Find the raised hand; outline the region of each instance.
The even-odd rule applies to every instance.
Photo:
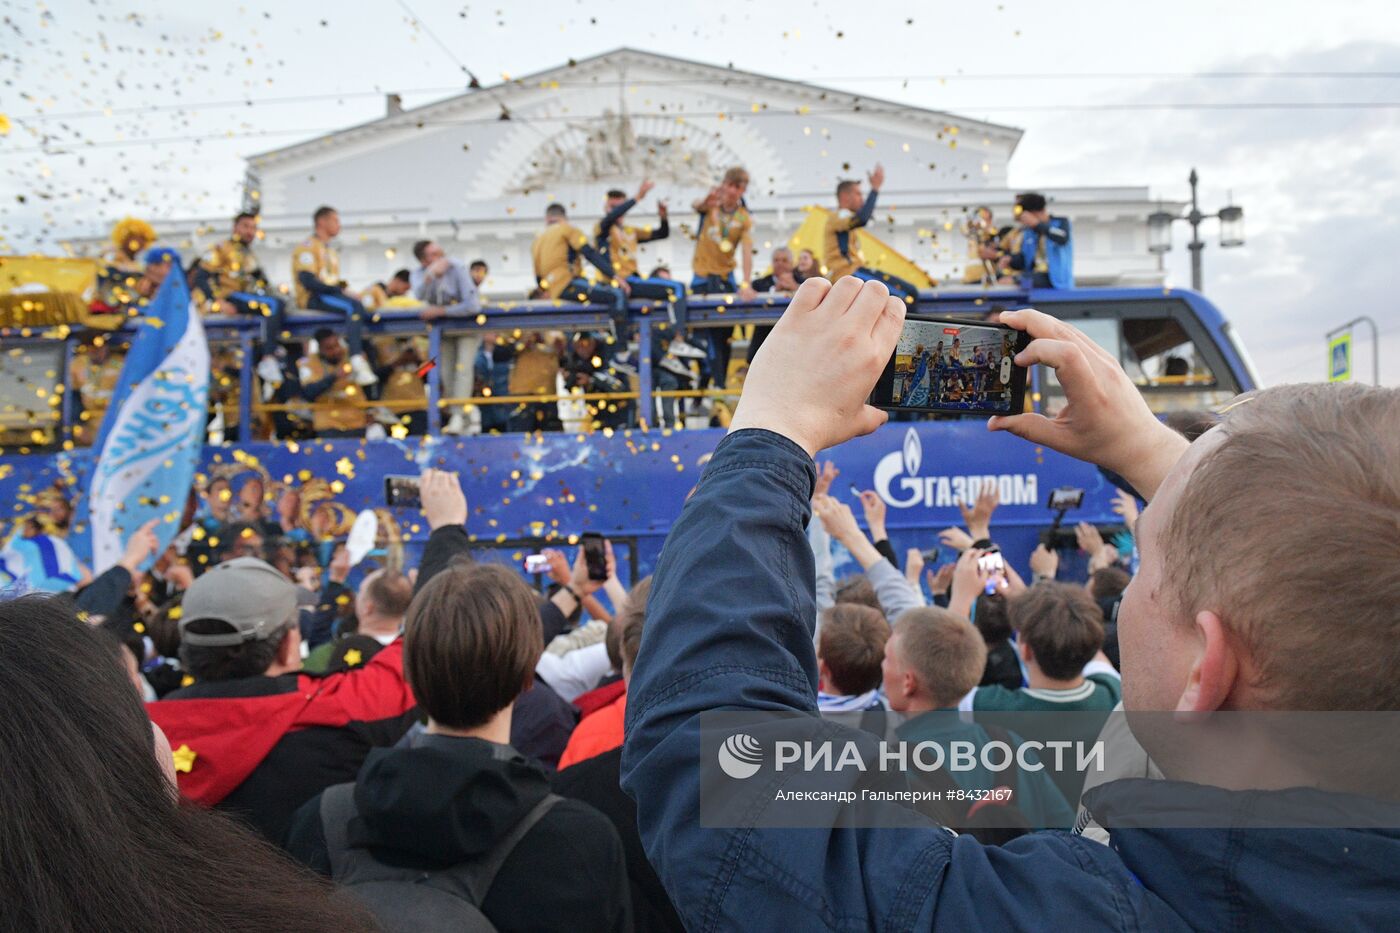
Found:
[[[1079,522],[1076,527],[1076,538],[1079,549],[1090,555],[1095,555],[1104,548],[1104,540],[1097,528],[1085,522]]]
[[[840,472],[833,462],[826,461],[818,468],[814,490],[814,497],[827,495],[832,484]]]
[[[929,570],[926,575],[927,584],[931,595],[939,595],[947,592],[950,588],[955,570],[955,564],[949,563],[939,567],[937,571]]]
[[[967,549],[959,558],[953,570],[948,609],[966,618],[971,618],[971,608],[980,593],[984,592],[988,575],[978,564],[983,552],[974,549]]]
[[[885,176],[884,170],[881,164],[877,163],[873,170],[868,176],[869,185],[872,191],[878,191],[882,186]]]
[[[939,540],[942,545],[949,547],[960,552],[965,551],[971,547],[975,539],[960,528],[950,527],[938,533]]]
[[[1053,419],[1034,413],[992,417],[988,424],[990,430],[1002,430],[1077,458],[1100,465],[1125,477],[1144,497],[1152,498],[1166,474],[1187,448],[1187,440],[1158,421],[1117,360],[1078,329],[1039,311],[1028,309],[1001,313],[1001,322],[1035,338],[1014,360],[1022,367],[1040,363],[1053,368],[1067,400]]]
[[[918,587],[920,575],[925,565],[925,561],[921,550],[917,548],[908,548],[906,555],[906,561],[904,569],[905,578],[911,586]]]
[[[1059,556],[1057,552],[1048,548],[1043,544],[1039,544],[1029,557],[1029,564],[1033,574],[1039,577],[1053,580],[1057,574],[1059,561]]]
[[[549,562],[548,575],[553,582],[562,585],[568,584],[571,580],[571,568],[567,558],[562,551],[555,549],[545,549],[540,552]]]
[[[450,525],[464,526],[468,516],[467,502],[456,474],[428,468],[420,476],[420,499],[425,517],[431,530]]]
[[[751,365],[729,431],[760,427],[788,438],[814,456],[816,452],[875,430],[887,420],[887,414],[866,404],[867,397],[891,357],[904,322],[905,303],[892,297],[883,283],[846,276],[833,284],[817,277],[803,282]]]
[[[657,204],[657,212],[659,217],[664,220],[668,218],[668,204],[666,200],[660,200]]]
[[[878,541],[887,537],[885,524],[887,510],[886,505],[875,491],[867,490],[859,494],[866,522],[872,538]]]
[[[1113,511],[1122,517],[1125,525],[1129,533],[1133,533],[1139,513],[1139,509],[1136,498],[1132,494],[1120,489],[1116,489],[1113,499]]]
[[[149,520],[137,529],[127,541],[122,559],[118,562],[133,575],[139,572],[142,566],[160,548],[159,540],[154,530],[160,522],[159,518]]]
[[[984,483],[981,487],[974,505],[970,510],[962,501],[958,501],[958,506],[973,541],[990,538],[990,518],[999,504],[999,490],[996,484]]]
[[[654,183],[649,179],[644,179],[638,190],[635,200],[640,201],[654,188]]]
[[[830,536],[849,548],[853,541],[864,538],[851,508],[843,502],[827,495],[814,498],[813,507],[816,514]]]

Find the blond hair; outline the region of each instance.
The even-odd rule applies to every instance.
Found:
[[[1400,389],[1311,384],[1285,386],[1258,392],[1232,407],[1212,435],[1224,435],[1196,466],[1160,536],[1167,596],[1183,619],[1213,609],[1246,650],[1272,708],[1292,710],[1400,710],[1400,682],[1394,675],[1394,646],[1400,638],[1400,452]]]
[[[723,177],[723,182],[746,187],[749,183],[750,179],[748,172],[742,167],[732,167],[726,171]]]
[[[906,664],[917,674],[923,688],[937,708],[951,707],[979,683],[985,670],[987,650],[981,635],[968,620],[946,609],[934,607],[919,607],[907,610],[899,615],[893,632],[899,639],[899,649]]]

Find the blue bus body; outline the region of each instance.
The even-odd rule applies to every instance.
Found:
[[[483,558],[515,562],[545,542],[567,543],[583,531],[597,531],[616,539],[624,581],[650,572],[673,521],[724,431],[636,429],[588,433],[540,433],[458,437],[437,437],[437,370],[428,376],[430,435],[403,439],[252,442],[205,447],[203,471],[256,473],[294,486],[314,477],[337,485],[335,499],[350,511],[383,507],[383,477],[433,466],[460,472],[470,508],[469,526]],[[832,491],[860,510],[849,486],[877,490],[888,503],[887,527],[897,552],[937,547],[937,531],[962,522],[956,502],[973,499],[983,483],[996,483],[1002,502],[993,519],[994,536],[1024,575],[1027,556],[1052,518],[1046,504],[1050,489],[1066,485],[1087,490],[1082,506],[1065,519],[1114,526],[1113,489],[1096,468],[1008,435],[989,433],[983,420],[897,422],[822,455],[842,471]],[[919,302],[919,313],[979,316],[1000,308],[1035,307],[1073,323],[1123,359],[1155,411],[1210,407],[1256,386],[1253,371],[1221,313],[1200,294],[1184,290],[1098,288],[1066,290],[943,292]],[[475,319],[422,324],[414,312],[385,312],[367,329],[383,333],[422,333],[427,328],[434,357],[447,332],[606,328],[607,313],[584,305],[532,305],[488,309]],[[85,449],[20,452],[12,446],[0,453],[0,539],[14,533],[14,520],[33,510],[33,494],[61,479],[73,490],[86,490],[96,452]],[[725,327],[775,321],[787,299],[747,305],[697,297],[691,305],[691,326]],[[243,406],[253,398],[251,350],[255,321],[207,320],[211,340],[236,340],[244,345]],[[634,305],[642,346],[641,411],[650,411],[651,380],[646,361],[658,309]],[[428,533],[419,516],[400,511],[396,517],[409,555],[420,549]],[[86,502],[80,500],[70,540],[80,557],[90,555]],[[1032,380],[1036,407],[1053,410],[1057,389],[1050,374],[1035,372]],[[46,341],[12,332],[0,334],[0,346],[41,354]],[[289,329],[301,335],[329,322],[323,314],[290,316]],[[73,349],[68,343],[47,341],[47,351],[66,363]],[[60,415],[71,424],[70,392]],[[838,575],[854,568],[838,563]]]

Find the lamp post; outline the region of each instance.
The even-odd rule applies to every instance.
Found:
[[[1162,255],[1171,250],[1171,227],[1174,222],[1182,220],[1190,224],[1192,233],[1188,248],[1191,252],[1192,289],[1202,291],[1202,253],[1206,244],[1201,240],[1199,229],[1203,220],[1216,219],[1220,221],[1220,244],[1223,249],[1244,246],[1244,212],[1240,206],[1229,205],[1212,214],[1202,214],[1198,202],[1198,174],[1193,167],[1188,177],[1191,190],[1190,210],[1183,216],[1160,210],[1148,215],[1148,251],[1154,254]]]

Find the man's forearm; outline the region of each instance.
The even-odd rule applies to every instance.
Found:
[[[415,587],[415,593],[419,592],[433,576],[445,568],[460,555],[469,555],[470,547],[470,540],[465,527],[454,525],[445,525],[432,531],[425,546]]]
[[[886,559],[867,537],[860,533],[859,535],[845,539],[841,539],[841,543],[845,546],[851,555],[861,566],[862,570],[867,570],[873,565]]]

